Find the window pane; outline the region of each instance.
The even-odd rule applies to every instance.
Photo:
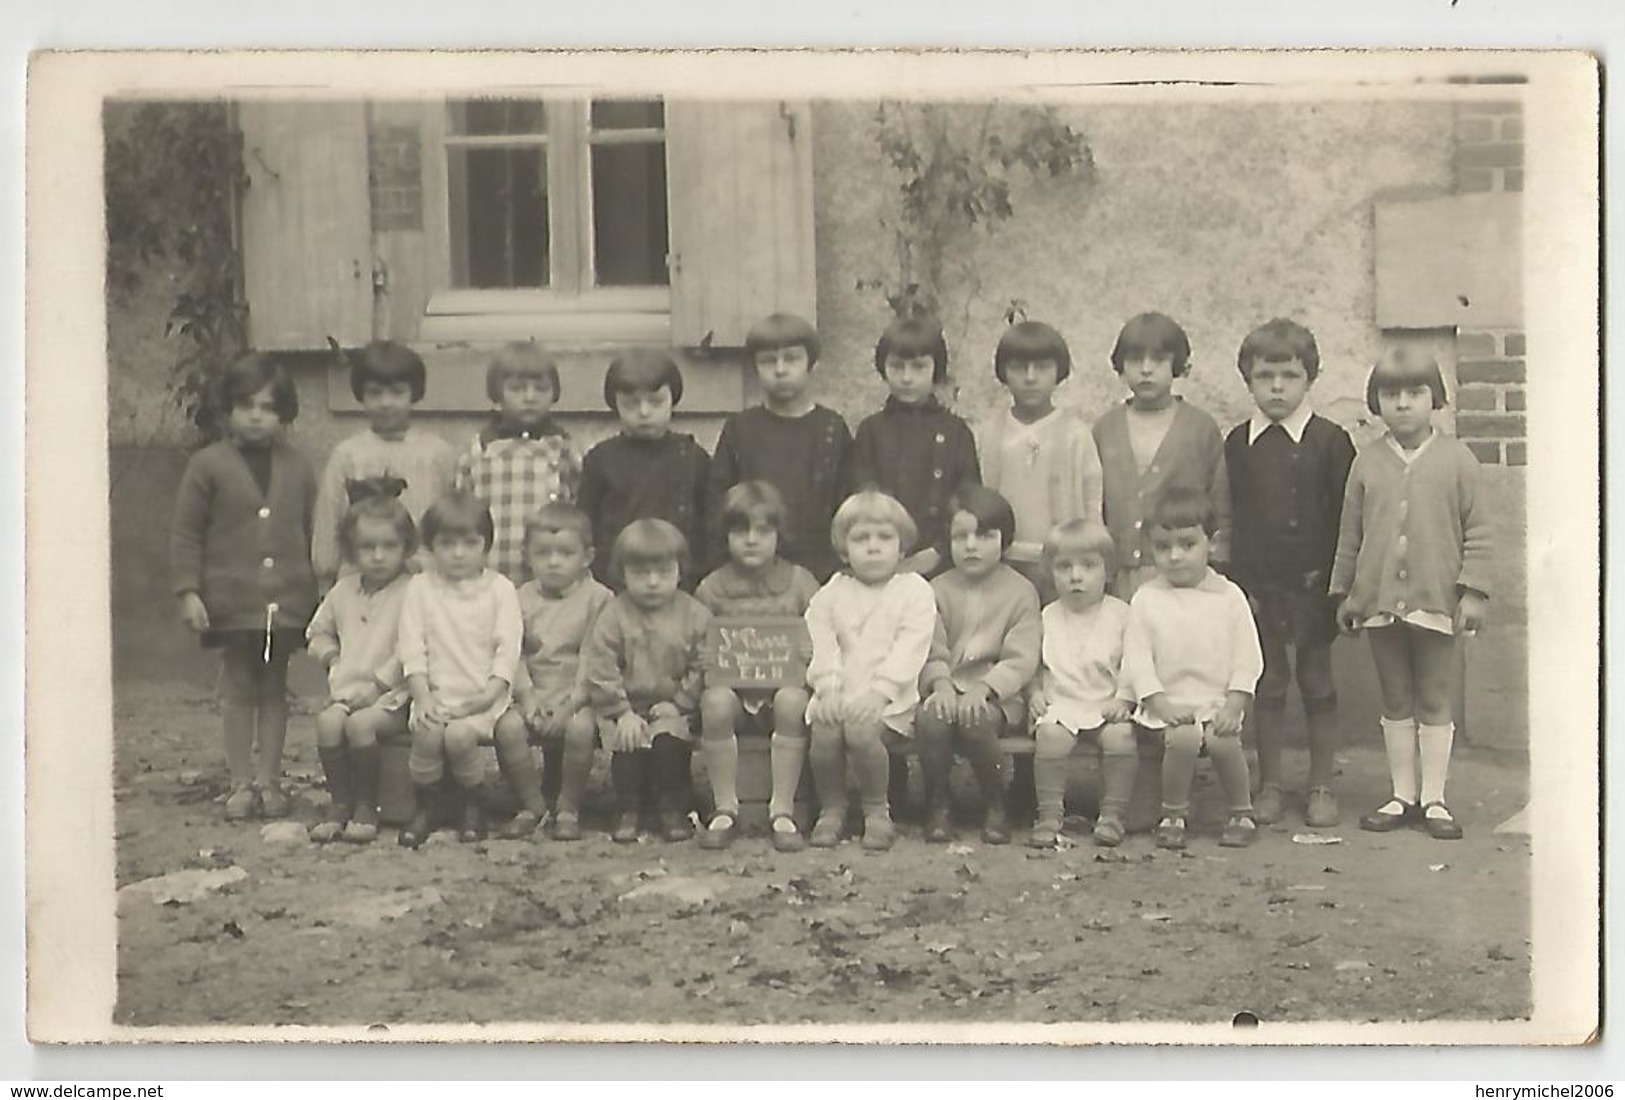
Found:
[[[624,100],[594,100],[591,106],[591,125],[594,130],[663,128],[663,102],[658,100],[648,101]]]
[[[452,284],[476,288],[543,287],[550,282],[546,154],[538,148],[447,148],[452,247]]]
[[[594,261],[597,286],[631,286],[668,285],[669,277],[666,262],[668,240],[665,143],[637,143],[591,146]]]
[[[501,99],[481,99],[449,103],[451,133],[462,135],[546,134],[545,103],[535,100]]]

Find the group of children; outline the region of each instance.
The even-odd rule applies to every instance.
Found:
[[[1199,756],[1211,759],[1230,809],[1219,843],[1241,847],[1284,813],[1281,741],[1285,697],[1294,673],[1303,699],[1310,755],[1305,824],[1329,828],[1340,819],[1331,787],[1337,738],[1329,649],[1339,632],[1367,634],[1379,677],[1392,797],[1359,822],[1375,832],[1416,825],[1438,839],[1462,836],[1443,796],[1451,745],[1456,636],[1480,628],[1488,595],[1489,526],[1470,451],[1431,425],[1447,394],[1436,362],[1395,351],[1371,372],[1366,400],[1388,431],[1361,451],[1305,400],[1320,367],[1313,334],[1295,322],[1274,319],[1247,336],[1237,359],[1258,411],[1228,434],[1172,390],[1191,362],[1187,335],[1170,317],[1148,312],[1124,325],[1109,358],[1130,395],[1092,424],[1052,399],[1073,368],[1067,343],[1051,325],[1022,320],[1001,337],[992,369],[1012,398],[978,438],[934,396],[948,375],[942,327],[922,314],[898,317],[877,341],[874,362],[890,396],[856,431],[808,393],[820,340],[804,319],[775,313],[747,336],[764,403],[727,419],[713,455],[670,425],[684,388],[678,363],[661,350],[628,350],[609,365],[602,391],[622,430],[579,458],[550,412],[561,388],[556,367],[535,344],[508,345],[488,365],[492,419],[461,454],[410,421],[427,383],[423,361],[403,345],[380,341],[350,355],[351,385],[370,427],[336,447],[320,481],[280,430],[297,416],[296,391],[274,358],[249,353],[222,372],[227,437],[195,454],[181,482],[172,542],[181,618],[221,653],[229,819],[289,812],[279,781],[287,718],[287,658],[302,642],[328,670],[329,695],[314,724],[332,805],[311,836],[365,843],[378,837],[379,738],[408,734],[417,809],[398,840],[415,848],[439,820],[445,772],[463,793],[455,819],[464,840],[484,837],[484,746],[491,745],[520,808],[499,835],[580,839],[582,795],[597,747],[610,749],[618,842],[652,826],[672,842],[691,836],[690,754],[702,752],[715,805],[699,843],[721,849],[739,832],[738,736],[770,737],[772,844],[784,852],[841,841],[855,777],[865,849],[893,845],[889,791],[901,750],[913,742],[925,784],[925,840],[950,840],[949,777],[955,755],[967,758],[982,793],[984,841],[1009,842],[1001,737],[1032,735],[1037,846],[1054,845],[1061,833],[1068,758],[1081,737],[1102,754],[1096,844],[1121,844],[1138,769],[1161,767],[1160,847],[1185,847],[1191,785]],[[735,615],[804,620],[806,682],[762,690],[716,684],[712,622]],[[810,767],[820,811],[805,838],[792,812],[804,767]],[[1250,723],[1260,780],[1256,801],[1240,735]]]

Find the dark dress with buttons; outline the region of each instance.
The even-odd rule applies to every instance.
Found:
[[[1283,427],[1273,424],[1250,443],[1248,422],[1231,430],[1224,445],[1235,519],[1231,564],[1231,576],[1256,601],[1259,632],[1298,646],[1328,645],[1337,636],[1334,601],[1327,594],[1340,523],[1347,478],[1355,456],[1355,448],[1343,427],[1315,414],[1306,423],[1300,441],[1295,443]]]
[[[617,591],[622,587],[610,572],[611,552],[616,538],[631,521],[646,518],[663,519],[675,525],[688,542],[691,560],[683,585],[691,591],[704,554],[704,496],[710,457],[690,434],[670,432],[656,439],[639,439],[621,433],[594,446],[582,461],[577,503],[591,523],[595,543],[594,576]]]
[[[952,567],[948,549],[949,501],[959,486],[982,483],[974,437],[967,423],[931,397],[913,406],[889,397],[882,409],[864,420],[857,430],[854,448],[854,484],[858,490],[877,489],[899,499],[917,525],[918,537],[906,554],[934,547],[942,560],[935,574]]]

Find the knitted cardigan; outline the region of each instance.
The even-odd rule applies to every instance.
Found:
[[[1077,519],[1100,521],[1102,510],[1102,464],[1088,424],[1077,409],[1058,408],[1033,426],[1035,449],[1033,467],[1005,470],[1003,460],[1006,434],[1014,428],[1010,413],[994,414],[983,427],[978,449],[984,484],[1009,496],[1005,486],[1020,479],[1041,478],[1047,487],[1048,513],[1051,526]],[[1018,560],[1037,561],[1045,532],[1035,532],[1039,539],[1028,547],[1017,530]],[[1018,529],[1024,517],[1017,515]]]
[[[930,656],[921,674],[922,692],[928,692],[936,682],[947,677],[961,693],[979,683],[987,685],[1003,711],[1008,725],[1019,729],[1025,709],[1024,691],[1038,669],[1041,651],[1041,622],[1038,598],[1033,586],[1013,569],[1001,562],[991,574],[979,582],[969,581],[957,567],[931,581],[939,614]]]

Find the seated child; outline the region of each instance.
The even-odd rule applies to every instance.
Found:
[[[828,533],[835,509],[850,492],[853,439],[843,417],[812,399],[808,383],[819,354],[819,338],[809,322],[792,314],[775,313],[754,324],[745,338],[764,397],[763,403],[730,416],[723,425],[711,464],[706,509],[711,528],[711,561],[726,562],[728,526],[719,520],[729,488],[752,479],[771,483],[785,501],[785,529],[778,550],[779,557],[808,569],[822,584],[840,565],[829,544]]]
[[[532,834],[551,813],[551,829],[554,840],[579,841],[581,803],[597,743],[597,726],[580,680],[580,653],[600,612],[613,598],[613,593],[590,575],[591,533],[585,515],[571,504],[555,503],[545,505],[527,521],[525,544],[530,579],[517,590],[523,621],[522,659],[512,707],[496,724],[495,737],[499,767],[522,808],[498,835],[514,840]],[[532,734],[541,741],[543,768],[539,775],[529,744]]]
[[[583,684],[598,721],[600,739],[612,750],[611,776],[620,810],[611,838],[620,843],[636,842],[639,835],[639,802],[648,776],[658,809],[661,832],[669,842],[687,840],[693,831],[686,815],[695,710],[699,702],[703,662],[712,616],[701,603],[678,587],[690,551],[682,532],[665,520],[645,518],[631,521],[615,539],[610,567],[624,590],[600,612],[581,656]]]
[[[1261,788],[1255,802],[1255,817],[1263,825],[1283,817],[1281,730],[1294,662],[1303,705],[1310,759],[1304,823],[1313,828],[1335,827],[1340,815],[1331,789],[1337,748],[1336,691],[1332,676],[1331,645],[1337,636],[1335,607],[1327,591],[1336,547],[1346,482],[1356,452],[1345,430],[1313,412],[1306,398],[1320,368],[1318,348],[1311,332],[1295,322],[1277,318],[1252,331],[1241,344],[1237,365],[1258,406],[1250,420],[1233,428],[1225,442],[1225,455],[1236,520],[1229,575],[1246,591],[1253,606],[1265,660],[1252,715]]]
[[[1330,588],[1340,603],[1337,617],[1344,632],[1364,631],[1369,640],[1382,698],[1381,725],[1393,796],[1359,822],[1361,829],[1382,832],[1418,825],[1436,840],[1460,840],[1464,832],[1444,800],[1453,740],[1452,703],[1458,684],[1458,636],[1474,635],[1485,623],[1494,558],[1490,506],[1483,496],[1478,461],[1464,443],[1433,428],[1433,412],[1447,403],[1439,365],[1433,357],[1395,348],[1375,367],[1367,384],[1367,403],[1388,428],[1384,436],[1360,450],[1349,476]]]
[[[363,496],[372,488],[368,483],[388,478],[400,484],[399,496],[414,524],[431,504],[451,491],[458,459],[451,445],[432,432],[411,426],[412,408],[426,393],[426,369],[422,359],[411,349],[393,341],[374,341],[359,351],[346,353],[351,392],[366,412],[368,429],[345,438],[334,447],[319,484],[313,520],[312,557],[319,584],[328,588],[340,573],[354,565],[345,558],[338,531],[353,497],[350,488],[360,482]]]
[[[770,760],[772,787],[769,809],[774,847],[780,851],[799,851],[805,844],[792,815],[807,750],[805,716],[809,695],[802,687],[782,687],[774,691],[735,690],[725,686],[707,686],[701,700],[702,750],[705,756],[716,809],[707,831],[700,836],[701,848],[725,848],[734,835],[739,808],[737,784],[738,753],[737,730],[741,722],[760,732],[764,724],[771,731]],[[783,498],[767,481],[743,481],[729,489],[718,515],[728,541],[729,561],[700,581],[694,596],[716,616],[803,616],[819,585],[809,571],[778,556],[779,540],[789,522]]]
[[[889,766],[888,745],[910,736],[919,699],[918,682],[930,650],[937,614],[931,585],[918,574],[901,570],[904,549],[916,539],[915,524],[898,500],[878,492],[859,492],[840,505],[832,525],[832,543],[848,569],[834,575],[812,598],[805,615],[813,647],[807,675],[813,694],[806,715],[811,728],[810,759],[821,810],[809,842],[816,847],[833,847],[839,842],[847,805],[846,771],[849,754],[855,764],[865,819],[863,848],[888,850],[895,839],[887,798]]]
[[[933,389],[947,381],[948,353],[940,322],[930,316],[900,316],[887,327],[876,346],[875,365],[891,392],[882,408],[859,424],[854,446],[854,484],[860,489],[878,490],[895,498],[907,511],[918,534],[904,548],[903,569],[931,577],[949,567],[947,536],[949,498],[962,484],[980,484],[982,479],[973,435],[966,422],[940,404]]]
[[[1252,843],[1256,830],[1251,804],[1247,762],[1239,737],[1247,705],[1262,670],[1262,656],[1251,611],[1240,589],[1208,566],[1215,526],[1210,497],[1196,490],[1176,487],[1163,492],[1147,519],[1157,575],[1139,588],[1132,601],[1125,635],[1122,672],[1138,701],[1137,723],[1145,729],[1163,731],[1162,818],[1155,835],[1158,847],[1180,849],[1186,844],[1189,797],[1198,756],[1204,749],[1213,761],[1231,812],[1219,843],[1238,848]]]
[[[1118,550],[1117,574],[1109,587],[1120,599],[1130,599],[1138,585],[1154,573],[1148,534],[1148,518],[1161,494],[1176,486],[1196,490],[1209,498],[1216,524],[1211,546],[1214,561],[1227,560],[1230,502],[1224,467],[1223,443],[1213,418],[1172,393],[1174,380],[1190,372],[1190,342],[1180,325],[1161,313],[1148,313],[1135,316],[1124,325],[1113,348],[1110,362],[1132,394],[1126,404],[1115,406],[1097,420],[1092,428],[1103,471],[1103,517]]]
[[[457,464],[456,490],[470,493],[488,505],[496,529],[489,565],[517,585],[525,579],[524,533],[526,520],[546,503],[573,501],[582,470],[566,431],[550,417],[561,390],[557,365],[532,341],[509,343],[495,354],[487,368],[485,392],[496,408],[491,421],[476,436]]]
[[[249,352],[222,370],[216,395],[225,416],[226,437],[196,452],[188,462],[178,489],[171,535],[172,587],[183,624],[199,635],[203,648],[221,650],[222,733],[231,786],[224,809],[227,820],[287,816],[290,800],[280,783],[288,714],[287,672],[290,655],[300,647],[318,596],[309,554],[316,478],[301,453],[285,439],[285,428],[298,416],[298,393],[283,367],[270,355]]]
[[[1101,796],[1093,835],[1098,846],[1111,847],[1121,843],[1138,768],[1137,741],[1131,722],[1135,703],[1121,668],[1129,606],[1104,591],[1115,561],[1115,547],[1109,532],[1098,522],[1078,519],[1057,526],[1045,541],[1044,557],[1058,597],[1043,609],[1042,669],[1028,700],[1036,719],[1035,773],[1039,817],[1029,840],[1033,847],[1054,847],[1062,830],[1069,758],[1080,735],[1096,741],[1100,750]]]
[[[1043,541],[1054,526],[1076,519],[1099,521],[1101,513],[1102,475],[1100,459],[1088,424],[1076,408],[1057,409],[1052,395],[1071,373],[1071,357],[1065,341],[1055,329],[1041,322],[1023,321],[1011,326],[1001,337],[994,356],[994,375],[1009,391],[1012,405],[1006,414],[995,414],[984,426],[979,452],[984,482],[1009,500],[1015,515],[1015,534],[1005,553],[1005,562],[1031,581],[1042,596],[1051,595],[1051,576],[1041,561]]]
[[[617,585],[611,560],[612,550],[623,528],[641,518],[662,519],[677,528],[690,548],[704,547],[704,497],[710,457],[691,435],[670,431],[673,410],[682,398],[684,380],[677,364],[666,351],[633,348],[614,359],[605,374],[603,393],[606,405],[619,417],[621,432],[595,445],[584,457],[578,503],[592,524],[596,553],[593,570],[600,581],[613,587]]]
[[[915,732],[926,790],[927,809],[925,838],[928,843],[945,843],[952,839],[948,787],[953,756],[956,751],[970,760],[986,810],[981,838],[988,844],[1006,844],[1010,840],[1001,770],[1003,755],[997,739],[1007,732],[1025,729],[1026,709],[1023,693],[1037,670],[1041,640],[1040,604],[1032,584],[1001,560],[1017,524],[1010,505],[997,491],[980,486],[965,486],[952,498],[949,534],[953,568],[931,582],[939,615],[933,646],[921,679],[930,692],[917,719]]]
[[[411,698],[412,743],[409,766],[417,800],[414,816],[397,838],[402,847],[419,848],[435,824],[438,788],[444,772],[449,769],[464,795],[459,839],[471,843],[485,836],[479,789],[486,765],[479,744],[493,734],[496,720],[507,711],[519,664],[523,625],[517,594],[509,579],[486,566],[494,532],[490,509],[470,494],[454,494],[433,504],[424,515],[421,532],[432,566],[410,580],[401,610],[399,651]]]
[[[324,597],[307,631],[308,652],[328,670],[328,699],[315,720],[317,746],[331,800],[326,819],[310,828],[311,839],[321,844],[341,838],[352,843],[369,843],[378,836],[379,735],[406,731],[409,697],[397,647],[400,615],[410,577],[404,565],[416,547],[416,532],[405,504],[393,495],[360,498],[346,513],[336,532],[346,561],[355,571],[340,578]]]

